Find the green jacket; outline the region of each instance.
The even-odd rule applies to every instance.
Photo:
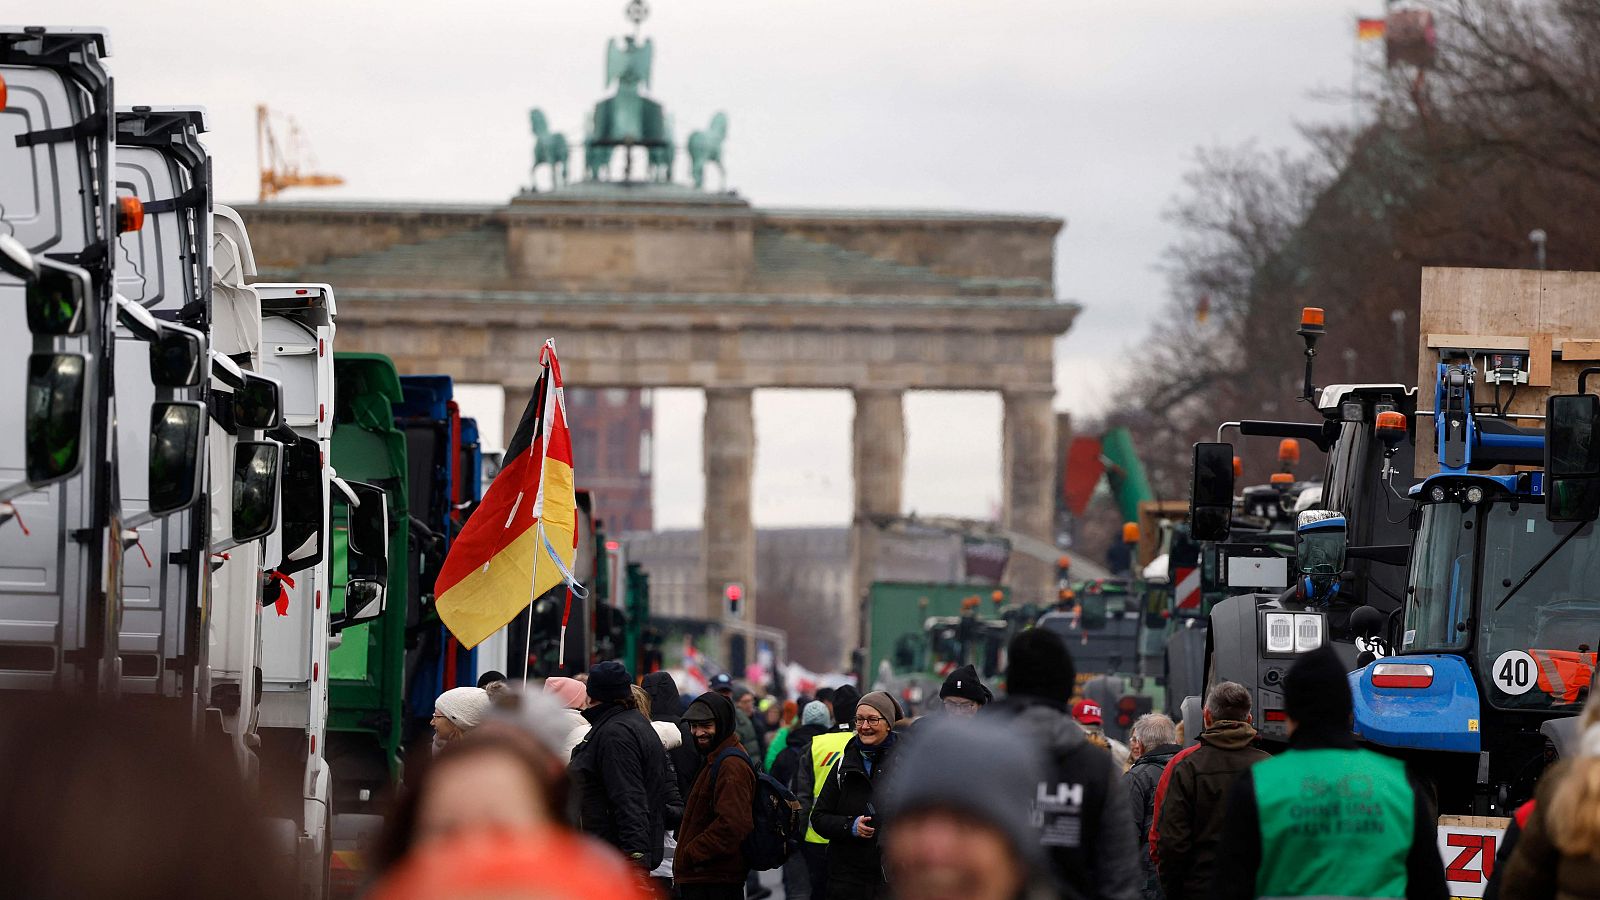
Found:
[[[1216,897],[1237,900],[1261,898],[1405,898],[1409,900],[1446,900],[1449,896],[1436,840],[1436,816],[1425,792],[1411,781],[1402,762],[1355,746],[1348,734],[1313,734],[1297,731],[1289,751],[1255,765],[1237,780],[1229,798],[1214,888]]]

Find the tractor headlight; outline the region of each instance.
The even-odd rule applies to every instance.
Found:
[[[1291,613],[1270,612],[1265,614],[1266,650],[1272,653],[1292,653],[1295,649],[1295,615]]]
[[[1297,614],[1293,617],[1295,621],[1294,636],[1294,652],[1301,653],[1317,649],[1322,646],[1324,629],[1322,616],[1315,614]]]

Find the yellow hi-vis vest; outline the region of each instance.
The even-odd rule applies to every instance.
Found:
[[[854,735],[851,731],[826,732],[815,736],[811,740],[811,763],[814,773],[812,804],[813,809],[827,777],[838,762],[846,745]],[[808,820],[805,841],[817,844],[827,844],[828,840],[819,835],[811,826]]]

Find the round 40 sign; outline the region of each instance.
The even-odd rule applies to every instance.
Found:
[[[1502,653],[1495,659],[1490,675],[1497,688],[1505,694],[1514,696],[1524,694],[1533,688],[1537,680],[1537,669],[1536,662],[1530,654],[1521,650],[1510,650]]]

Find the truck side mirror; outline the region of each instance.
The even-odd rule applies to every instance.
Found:
[[[25,301],[26,320],[30,332],[38,336],[62,336],[83,334],[86,326],[87,299],[91,293],[91,283],[87,271],[43,258],[38,261],[39,269],[37,277],[27,282]]]
[[[1234,456],[1232,444],[1199,441],[1194,447],[1189,521],[1192,538],[1201,541],[1222,541],[1227,539],[1230,531],[1234,497]]]
[[[277,526],[282,445],[271,441],[240,441],[235,446],[232,487],[231,537],[237,543],[245,543],[265,537]]]
[[[149,513],[154,516],[161,516],[190,507],[200,499],[202,493],[201,460],[205,435],[206,412],[204,404],[196,401],[153,403],[151,409],[151,432],[148,462]]]
[[[84,434],[84,397],[88,368],[88,355],[72,353],[34,353],[29,355],[25,421],[25,467],[27,483],[36,488],[60,482],[77,474],[82,465],[82,438]]]
[[[285,445],[283,455],[283,472],[280,501],[281,506],[282,542],[284,560],[276,567],[280,573],[291,575],[316,565],[324,559],[323,529],[325,504],[322,455],[317,442],[307,438],[298,438]]]
[[[345,586],[344,609],[329,618],[332,633],[379,618],[386,605],[388,561],[388,512],[386,491],[369,484],[354,482],[348,484],[361,503],[349,509],[347,544],[347,568],[348,580]]]
[[[282,401],[280,385],[276,380],[245,371],[242,385],[233,393],[233,416],[235,424],[239,427],[265,430],[275,428],[281,420]]]
[[[1600,396],[1589,394],[1551,395],[1546,404],[1545,475],[1545,516],[1551,522],[1591,522],[1600,516],[1600,442],[1595,441],[1595,428],[1600,419]]]
[[[201,332],[173,323],[162,323],[161,329],[150,347],[150,371],[152,383],[158,386],[172,388],[187,388],[199,386],[206,372],[203,363],[209,359]]]
[[[22,242],[10,234],[2,234],[0,238],[0,271],[26,282],[31,282],[38,277],[38,267],[33,256]]]
[[[1314,577],[1336,577],[1344,571],[1347,554],[1347,522],[1341,514],[1326,510],[1309,510],[1299,514],[1296,531],[1296,562],[1300,575]]]

